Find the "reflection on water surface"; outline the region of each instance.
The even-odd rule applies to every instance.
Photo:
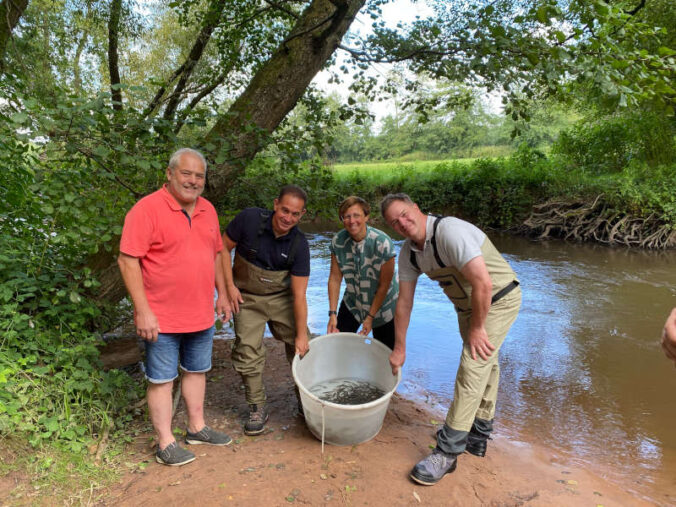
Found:
[[[522,283],[523,299],[521,312],[501,350],[501,384],[498,402],[497,431],[514,439],[539,443],[565,452],[571,459],[599,465],[603,473],[648,496],[651,483],[676,492],[676,371],[657,345],[664,319],[676,302],[676,255],[672,252],[640,252],[558,242],[534,243],[522,238],[492,235],[493,242],[509,261]],[[399,391],[411,395],[423,395],[448,407],[461,350],[454,309],[438,287],[426,277],[420,277],[407,342],[407,358]],[[308,295],[310,328],[314,333],[325,334],[328,305],[326,287],[330,265],[329,234],[311,234],[312,266]]]

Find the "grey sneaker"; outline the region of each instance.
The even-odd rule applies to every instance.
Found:
[[[207,444],[219,446],[224,446],[229,445],[232,441],[231,437],[224,433],[216,431],[205,425],[200,431],[193,433],[187,431],[185,441],[188,444],[192,444],[196,445],[201,444]]]
[[[156,460],[158,463],[170,466],[182,466],[195,460],[195,455],[191,452],[182,448],[174,441],[162,450],[158,450],[156,454]]]
[[[435,484],[442,479],[445,474],[451,473],[456,469],[457,463],[457,456],[446,454],[435,448],[430,455],[415,465],[410,474],[411,479],[420,484],[425,485],[431,485]]]
[[[244,433],[251,436],[263,433],[268,417],[268,413],[265,405],[255,405],[250,405],[249,418],[244,427]]]

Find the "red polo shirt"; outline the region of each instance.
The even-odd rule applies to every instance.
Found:
[[[140,259],[145,293],[151,308],[159,321],[160,331],[164,333],[194,332],[209,328],[214,324],[215,264],[216,255],[223,248],[217,214],[210,202],[199,196],[191,219],[165,187],[143,198],[130,210],[126,216],[120,244],[120,252]]]

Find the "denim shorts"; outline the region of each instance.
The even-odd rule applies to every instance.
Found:
[[[173,381],[178,376],[179,356],[180,358],[180,366],[183,371],[194,373],[202,373],[211,370],[212,346],[215,329],[213,326],[207,330],[185,333],[160,333],[156,342],[145,341],[146,353],[145,367],[147,380],[155,385]]]

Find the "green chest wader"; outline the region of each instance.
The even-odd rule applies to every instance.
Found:
[[[262,341],[266,323],[274,338],[284,342],[287,361],[291,361],[295,354],[295,345],[296,329],[290,271],[286,269],[277,271],[260,268],[236,253],[233,268],[233,279],[236,286],[240,291],[243,301],[240,305],[240,311],[234,316],[235,338],[231,359],[234,369],[241,374],[245,389],[246,400],[249,405],[265,403],[266,397],[262,376],[265,364],[266,348]]]
[[[446,452],[458,454],[464,450],[467,434],[476,418],[491,421],[494,416],[499,380],[498,352],[507,332],[516,318],[520,305],[521,295],[515,273],[494,246],[487,237],[481,247],[482,256],[491,277],[493,287],[491,305],[485,323],[485,327],[489,340],[496,348],[486,361],[477,356],[477,360],[472,359],[469,346],[464,346],[456,378],[453,399],[446,418],[446,424],[451,430],[446,441],[438,441],[438,445]],[[472,293],[471,285],[458,269],[444,264],[437,251],[436,240],[436,228],[441,218],[436,219],[431,243],[436,261],[440,267],[426,273],[429,278],[437,282],[454,305],[457,313],[460,332],[464,342],[467,342],[472,311],[471,297]],[[415,252],[411,250],[411,263],[419,270]]]

